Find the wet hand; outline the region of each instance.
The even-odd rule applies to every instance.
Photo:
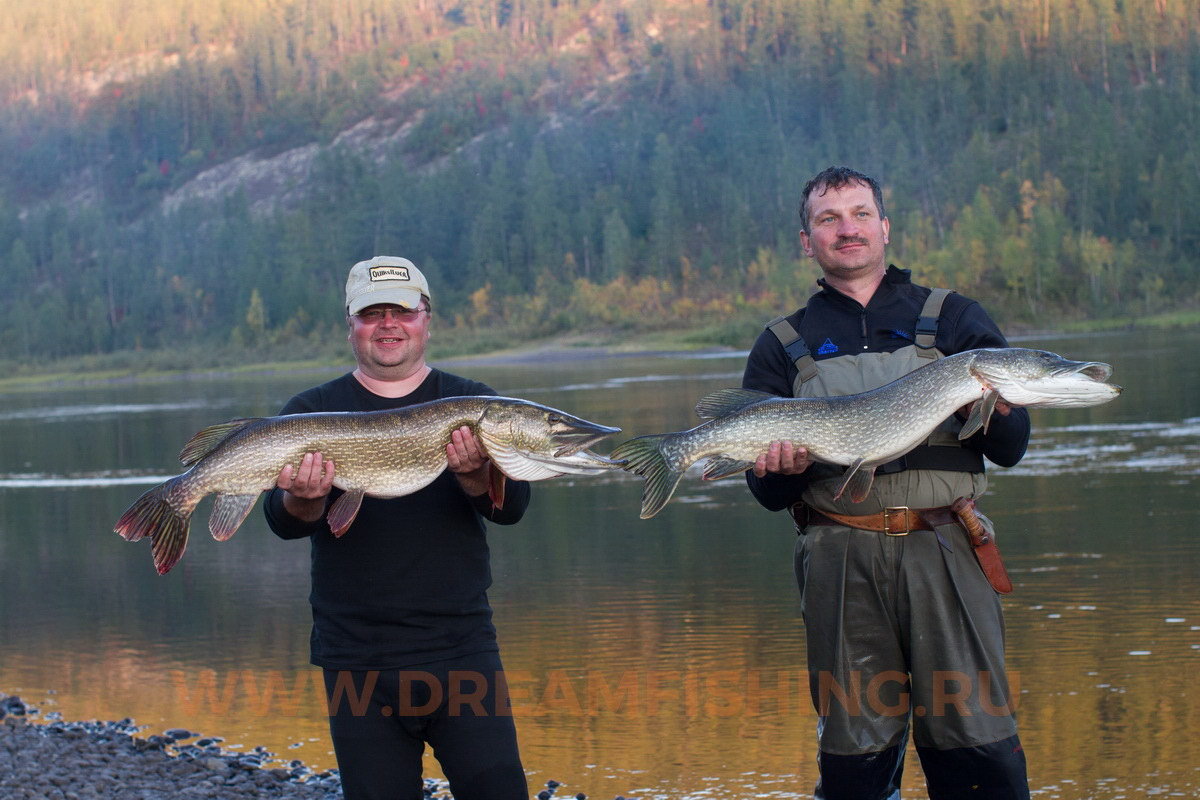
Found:
[[[276,486],[288,492],[299,499],[317,499],[328,495],[332,487],[335,470],[334,462],[330,459],[324,459],[322,452],[305,453],[297,469],[289,464],[282,469],[277,479]]]
[[[454,473],[467,493],[472,496],[482,494],[488,490],[489,469],[490,463],[484,450],[468,426],[462,426],[452,432],[452,439],[446,446],[447,463],[450,471]]]
[[[761,478],[769,473],[793,475],[803,473],[814,461],[809,455],[806,448],[794,446],[791,441],[774,441],[769,446],[768,450],[757,458],[753,471],[756,476]]]
[[[322,453],[305,453],[297,469],[289,464],[282,469],[277,477],[276,486],[286,492],[283,498],[284,508],[294,517],[307,521],[315,521],[324,513],[325,499],[332,487],[335,473],[335,463],[330,459],[325,459]]]

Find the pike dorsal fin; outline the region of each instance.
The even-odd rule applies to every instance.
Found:
[[[958,439],[963,440],[973,435],[981,429],[986,433],[1000,393],[988,388],[980,400],[974,404],[967,420],[958,434]]]
[[[353,522],[360,508],[365,492],[357,489],[347,491],[335,501],[328,511],[327,520],[331,531],[336,537],[340,537],[346,532]]]
[[[262,418],[241,418],[207,427],[196,433],[184,446],[179,455],[182,464],[189,467],[194,465],[211,452],[233,433],[254,422],[258,422]]]
[[[755,403],[774,397],[768,393],[745,389],[728,388],[715,391],[701,398],[695,407],[695,412],[701,419],[713,419],[733,413]]]

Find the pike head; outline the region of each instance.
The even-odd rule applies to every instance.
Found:
[[[490,401],[479,422],[480,433],[487,442],[504,443],[508,448],[545,459],[571,456],[590,447],[610,435],[620,432],[619,428],[605,426],[576,417],[563,411],[522,400],[507,398],[497,398]]]
[[[1113,370],[1111,365],[1100,362],[1083,362],[1068,360],[1052,352],[1020,348],[980,349],[970,368],[971,373],[980,381],[988,392],[998,394],[1001,399],[1013,405],[1028,407],[1084,407],[1102,404],[1114,399],[1121,393],[1121,387],[1106,382]]]

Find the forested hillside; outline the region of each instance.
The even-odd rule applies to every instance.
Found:
[[[847,163],[882,179],[893,228],[892,259],[927,281],[976,295],[1008,322],[1136,314],[1196,306],[1200,287],[1200,7],[1192,0],[241,0],[201,4],[185,0],[0,1],[0,276],[0,357],[14,364],[92,353],[200,347],[213,354],[249,347],[298,356],[343,349],[339,308],[346,269],[376,252],[407,255],[430,275],[438,317],[460,343],[596,330],[696,329],[698,338],[748,345],[756,326],[806,297],[817,271],[798,251],[796,204],[806,177],[832,163]],[[276,183],[236,179],[248,163]]]

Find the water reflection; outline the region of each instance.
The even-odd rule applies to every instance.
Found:
[[[522,524],[491,533],[495,581],[491,594],[507,667],[512,672],[521,741],[533,788],[550,778],[567,783],[559,794],[679,798],[794,797],[810,791],[817,774],[791,557],[794,535],[786,518],[754,506],[739,479],[701,483],[697,470],[686,476],[672,505],[652,521],[638,520],[641,480],[623,473],[542,483]],[[0,423],[0,688],[71,718],[133,718],[157,730],[180,725],[321,766],[332,766],[314,668],[308,667],[308,545],[275,539],[255,513],[227,543],[212,542],[198,525],[186,556],[168,577],[155,575],[146,543],[128,544],[111,532],[111,524],[143,487],[178,473],[177,450],[197,429],[231,417],[271,414],[293,393],[326,377],[311,374],[85,388],[64,404],[62,392],[5,396]],[[1200,544],[1195,536],[1199,372],[1194,367],[1200,331],[1029,342],[1073,357],[1111,361],[1127,392],[1113,404],[1092,409],[1034,412],[1035,435],[1028,458],[1012,470],[996,470],[984,508],[995,521],[1017,591],[1005,600],[1011,665],[1020,678],[1020,721],[1037,798],[1111,798],[1200,792],[1200,745],[1193,729],[1200,698],[1191,678],[1200,661]],[[696,425],[692,404],[708,391],[739,383],[742,354],[703,358],[637,358],[458,368],[510,395],[527,396],[638,435]],[[906,792],[919,796],[922,778],[914,757],[905,778]]]

